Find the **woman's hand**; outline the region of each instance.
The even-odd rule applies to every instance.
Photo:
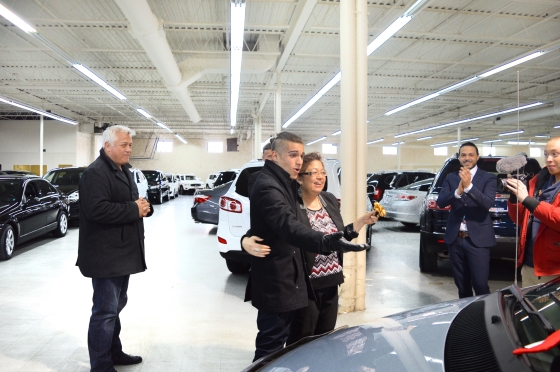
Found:
[[[525,185],[520,181],[514,178],[507,178],[506,180],[507,184],[507,188],[514,194],[516,195],[517,199],[521,204],[528,195],[528,191]]]
[[[256,257],[264,257],[270,253],[270,248],[271,247],[257,243],[264,240],[257,236],[252,236],[243,238],[242,242],[242,246],[245,251],[252,255]]]
[[[373,211],[367,213],[359,218],[353,223],[355,232],[359,232],[362,229],[364,225],[366,225],[375,224],[378,220],[379,216],[377,211],[373,210]]]

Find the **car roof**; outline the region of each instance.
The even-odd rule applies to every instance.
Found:
[[[36,175],[22,174],[12,174],[8,175],[0,175],[0,180],[7,180],[5,179],[11,180],[9,179],[16,180],[22,180],[31,179],[40,178],[40,177]]]
[[[46,173],[49,173],[54,171],[58,171],[75,170],[85,170],[88,168],[86,167],[65,167],[63,168],[55,168],[51,169]]]

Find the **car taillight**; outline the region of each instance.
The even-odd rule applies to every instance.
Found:
[[[203,203],[210,199],[212,197],[210,196],[200,194],[202,195],[196,195],[194,198],[194,202],[197,203]]]
[[[397,200],[408,201],[416,199],[416,196],[403,194],[398,194],[396,197]]]
[[[242,211],[242,204],[238,201],[234,199],[228,197],[222,196],[220,199],[219,203],[220,205],[220,209],[224,210],[224,211],[236,213],[241,213]]]
[[[218,242],[222,244],[227,244],[227,241],[223,238],[218,236]]]
[[[383,190],[379,189],[376,188],[374,192],[372,194],[372,199],[376,201],[378,201],[382,199],[383,194]]]
[[[445,211],[446,210],[450,210],[450,205],[444,208],[439,208],[437,205],[437,195],[431,195],[426,198],[426,206],[428,210],[441,210]]]

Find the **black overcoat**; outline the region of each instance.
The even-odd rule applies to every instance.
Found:
[[[271,249],[270,254],[263,258],[251,256],[251,267],[250,278],[247,289],[246,299],[251,299],[252,305],[261,311],[277,313],[295,310],[308,305],[308,291],[311,287],[300,248],[311,252],[320,253],[323,233],[314,230],[298,221],[297,181],[290,179],[289,174],[273,161],[267,160],[256,182],[251,195],[251,206],[250,215],[251,229],[249,234],[264,238],[262,244],[269,245]],[[314,294],[309,293],[312,299]]]
[[[79,243],[77,265],[84,276],[95,278],[106,278],[133,274],[146,270],[144,250],[144,234],[143,219],[139,217],[138,205],[134,202],[139,198],[137,187],[132,174],[128,169],[131,165],[123,166],[121,171],[117,165],[107,157],[103,149],[100,149],[100,155],[84,172],[80,180],[79,188],[80,208]],[[154,212],[150,205],[150,215]]]

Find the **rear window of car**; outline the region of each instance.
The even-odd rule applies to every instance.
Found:
[[[403,190],[418,190],[421,186],[430,184],[433,182],[433,178],[429,178],[419,181],[413,183],[400,188],[398,189]]]
[[[224,184],[231,181],[235,179],[237,175],[237,173],[233,171],[226,171],[220,173],[214,184],[214,188],[222,184]]]
[[[79,181],[85,169],[66,169],[62,170],[59,170],[48,173],[44,178],[51,182],[52,184],[61,186],[68,185],[77,186],[79,185]]]
[[[256,172],[257,172],[261,171],[262,167],[263,166],[259,166],[257,167],[249,167],[244,169],[239,175],[237,182],[235,186],[236,190],[236,193],[246,197],[249,197],[248,183],[250,175]]]

